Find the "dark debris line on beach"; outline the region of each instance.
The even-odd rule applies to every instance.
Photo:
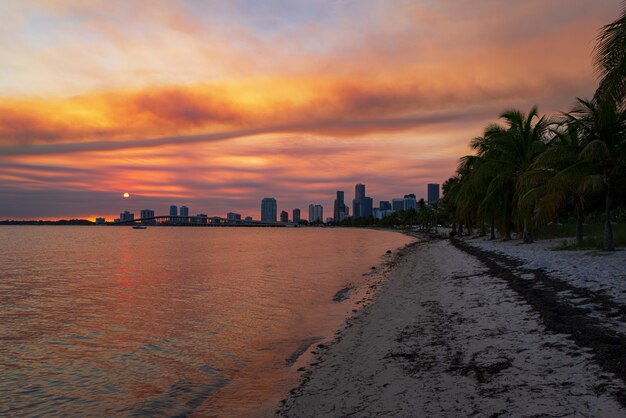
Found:
[[[530,269],[521,267],[523,263],[513,258],[497,253],[477,248],[459,239],[452,239],[453,246],[475,257],[488,268],[487,275],[502,279],[537,312],[546,328],[553,332],[568,335],[578,346],[591,349],[595,360],[605,371],[614,374],[626,383],[626,335],[607,328],[600,320],[589,315],[591,311],[587,308],[578,307],[568,303],[558,294],[562,292],[568,292],[591,301],[603,312],[622,312],[624,308],[602,294],[586,289],[582,289],[550,276],[542,269]],[[626,406],[626,390],[621,390],[614,394],[621,405]]]

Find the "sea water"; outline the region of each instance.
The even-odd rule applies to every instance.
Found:
[[[145,230],[116,226],[0,226],[0,416],[64,415],[68,416],[262,416],[271,415],[279,402],[298,381],[293,358],[309,343],[331,337],[350,309],[332,299],[334,294],[349,283],[359,285],[370,267],[380,262],[383,253],[411,242],[409,237],[393,232],[340,228],[219,228],[151,227]]]

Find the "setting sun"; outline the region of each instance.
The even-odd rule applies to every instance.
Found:
[[[124,198],[129,198],[130,196],[131,195],[127,192],[126,191],[123,195]]]

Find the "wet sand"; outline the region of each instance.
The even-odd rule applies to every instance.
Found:
[[[622,356],[626,350],[624,335],[603,327],[582,311],[569,309],[557,296],[561,291],[548,274],[540,270],[523,269],[499,255],[467,246],[461,241],[454,244],[448,240],[434,240],[409,247],[401,253],[385,284],[373,303],[356,313],[332,343],[318,345],[313,359],[303,372],[301,385],[292,391],[278,412],[281,416],[298,417],[380,416],[532,416],[539,415],[626,416],[626,402]]]

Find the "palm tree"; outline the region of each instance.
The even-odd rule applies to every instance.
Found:
[[[557,123],[552,130],[554,136],[550,141],[546,150],[538,156],[524,177],[525,182],[529,189],[522,199],[523,204],[533,204],[536,208],[536,217],[538,223],[547,219],[555,219],[559,211],[568,203],[573,205],[576,218],[576,239],[577,245],[581,245],[583,240],[584,198],[594,182],[589,176],[591,172],[589,163],[580,157],[584,145],[576,125],[568,122],[567,115],[563,120]]]
[[[519,205],[520,197],[524,192],[522,178],[523,174],[528,171],[536,156],[543,152],[546,146],[546,134],[548,130],[549,121],[544,117],[538,117],[537,107],[533,107],[528,115],[516,110],[507,111],[499,116],[505,122],[504,126],[499,124],[493,124],[487,127],[483,139],[480,144],[473,144],[482,160],[478,170],[491,175],[483,202],[483,207],[490,208],[499,215],[501,228],[505,240],[510,240],[512,230],[516,220],[524,225],[524,242],[532,241],[529,224],[532,213],[527,211],[525,207]]]
[[[613,235],[609,211],[612,209],[615,185],[619,179],[624,177],[626,173],[626,110],[622,104],[612,101],[585,100],[579,98],[577,104],[572,111],[567,114],[569,123],[577,126],[583,138],[584,146],[580,153],[580,159],[593,166],[593,174],[589,176],[588,181],[594,184],[596,189],[603,189],[605,196],[605,211],[604,244],[605,250],[614,251]]]
[[[618,19],[607,25],[602,28],[597,38],[597,43],[593,53],[594,63],[597,71],[601,78],[599,86],[594,97],[595,101],[599,103],[607,101],[620,103],[626,95],[626,7],[625,5]]]

